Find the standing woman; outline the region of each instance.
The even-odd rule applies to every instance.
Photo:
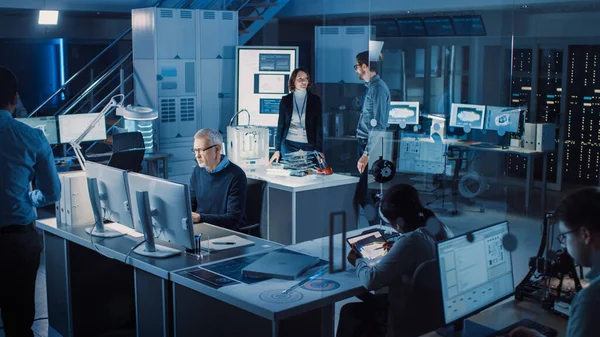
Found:
[[[322,153],[322,143],[323,137],[321,100],[318,96],[309,92],[310,86],[310,75],[304,68],[297,68],[292,73],[288,85],[291,93],[283,97],[280,103],[278,124],[275,147],[276,151],[271,158],[270,162],[274,161],[278,162],[282,154],[293,152],[300,150],[309,151],[315,150]]]

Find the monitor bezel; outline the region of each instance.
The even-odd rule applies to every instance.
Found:
[[[482,112],[482,118],[481,127],[475,127],[471,126],[471,130],[484,130],[486,125],[487,105],[476,104],[464,103],[452,103],[451,108],[450,115],[448,121],[448,127],[465,129],[465,125],[457,125],[456,122],[458,119],[458,107],[483,107]],[[454,105],[457,109],[456,115],[454,121],[454,125],[452,122],[452,118],[454,111]]]
[[[444,326],[448,326],[453,325],[458,322],[462,321],[467,318],[475,315],[487,309],[492,307],[501,302],[515,295],[514,268],[512,258],[512,253],[510,250],[511,256],[510,262],[511,264],[511,270],[513,274],[513,290],[508,294],[476,310],[465,315],[455,319],[450,322],[446,323],[445,311],[444,296],[441,286],[441,270],[440,265],[439,244],[444,243],[450,241],[459,237],[466,236],[470,234],[490,228],[498,225],[506,223],[508,233],[510,233],[510,225],[509,221],[505,220],[500,222],[469,231],[457,236],[436,242],[436,255],[438,267],[438,271],[440,271],[440,294],[442,306],[441,308],[444,319]]]
[[[390,101],[390,107],[394,105],[405,104],[414,106],[415,104],[416,106],[416,121],[414,122],[406,123],[406,126],[413,125],[419,125],[420,121],[420,102],[418,101]],[[389,121],[392,108],[388,113],[388,124],[393,125],[400,125],[400,123],[391,122]]]

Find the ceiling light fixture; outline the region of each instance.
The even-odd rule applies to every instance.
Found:
[[[41,10],[40,9],[39,14],[38,24],[43,25],[57,25],[58,19],[59,11],[55,10]]]

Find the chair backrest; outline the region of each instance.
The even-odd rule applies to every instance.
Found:
[[[113,141],[113,152],[119,152],[131,149],[144,149],[145,147],[143,137],[141,132],[126,132],[124,133],[116,133],[112,135]]]
[[[142,167],[141,165],[144,158],[145,149],[137,149],[133,148],[135,149],[124,150],[117,152],[113,152],[113,153],[107,165],[113,167],[125,170],[135,172],[141,172]]]
[[[443,306],[441,284],[439,268],[437,259],[432,259],[425,262],[418,266],[413,275],[411,286],[412,290],[410,296],[412,297],[410,302],[415,306],[411,308],[410,316],[407,322],[410,322],[410,333],[406,335],[414,336],[418,336],[434,330],[444,325]]]
[[[246,206],[245,208],[247,225],[246,227],[260,227],[261,219],[263,208],[263,202],[266,185],[265,181],[248,178],[247,181],[247,187]]]

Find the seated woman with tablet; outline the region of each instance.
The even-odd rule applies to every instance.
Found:
[[[386,254],[375,263],[370,259],[365,258],[356,245],[360,240],[355,241],[347,258],[350,264],[356,266],[356,273],[365,288],[370,291],[389,286],[389,293],[369,297],[363,302],[345,304],[340,313],[340,318],[336,337],[355,336],[402,336],[402,327],[397,318],[410,309],[410,303],[405,303],[411,289],[410,279],[419,265],[425,262],[436,258],[436,242],[453,236],[450,230],[440,221],[436,217],[432,211],[424,207],[416,190],[410,185],[400,184],[392,187],[384,195],[379,205],[379,213],[382,219],[403,234],[395,242],[389,241],[383,244]]]

